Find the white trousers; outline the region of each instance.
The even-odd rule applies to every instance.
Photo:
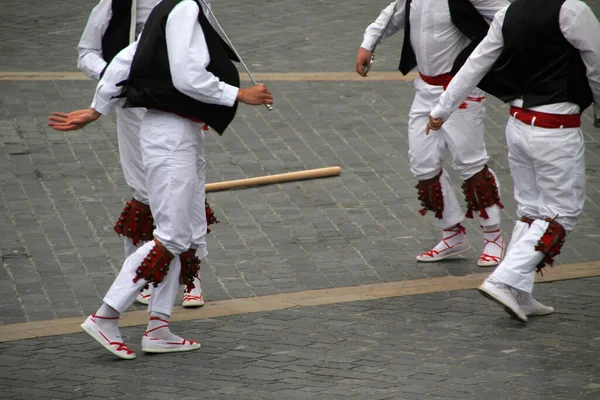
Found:
[[[197,248],[196,254],[201,260],[207,255],[206,244],[205,179],[204,136],[203,125],[172,114],[149,110],[143,118],[140,133],[141,151],[146,178],[150,205],[156,226],[153,237],[160,242],[175,256],[163,281],[153,291],[148,311],[170,315],[179,289],[179,278],[181,267],[178,255],[192,247]],[[104,298],[104,302],[119,312],[123,312],[131,305],[140,289],[148,283],[143,279],[133,282],[138,267],[153,248],[154,240],[138,248],[132,255],[127,258],[120,272]]]
[[[442,86],[435,86],[425,83],[419,76],[414,83],[416,94],[410,110],[408,132],[410,168],[416,179],[420,181],[431,179],[437,175],[442,168],[446,155],[450,154],[453,169],[458,172],[461,180],[466,180],[482,170],[489,159],[485,146],[483,122],[485,115],[484,93],[477,88],[469,97],[480,101],[470,100],[465,101],[466,108],[460,108],[447,120],[439,131],[433,131],[427,136],[425,130],[431,110],[438,103],[443,90]],[[448,174],[443,171],[440,181],[444,198],[444,209],[442,219],[436,219],[437,224],[443,229],[448,228],[464,220],[464,215]],[[490,218],[480,220],[481,226],[492,226],[500,223],[500,208],[495,205],[485,209]]]
[[[585,194],[585,177],[584,142],[582,133],[579,128],[559,129],[549,129],[533,127],[510,117],[506,129],[507,142],[509,153],[509,164],[514,184],[514,194],[518,204],[517,215],[536,219],[529,228],[524,222],[517,221],[506,256],[496,269],[492,275],[506,284],[532,294],[535,277],[535,268],[544,257],[543,253],[534,249],[549,225],[543,218],[555,218],[568,233],[573,230],[583,209]]]
[[[143,165],[140,146],[140,126],[146,110],[142,108],[125,108],[117,107],[117,133],[120,159],[126,183],[133,192],[133,197],[144,204],[148,204],[148,193],[146,187],[146,178]]]

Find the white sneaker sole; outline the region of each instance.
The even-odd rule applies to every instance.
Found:
[[[508,306],[499,299],[494,293],[489,291],[481,285],[478,289],[479,293],[485,297],[493,301],[499,305],[512,317],[524,323],[528,321],[527,316],[525,315],[521,315],[515,310]]]
[[[100,344],[107,350],[111,353],[123,359],[129,360],[137,358],[136,357],[135,353],[128,355],[117,351],[102,338],[97,337],[95,334],[84,322],[80,326],[84,332],[90,336]]]
[[[198,308],[204,306],[205,302],[203,301],[186,301],[182,302],[182,307],[187,308]]]
[[[477,265],[480,267],[491,267],[499,265],[500,262],[480,261],[478,261]]]
[[[467,252],[472,249],[470,245],[467,248],[458,252],[453,253],[446,255],[433,258],[434,257],[425,257],[421,258],[421,255],[420,255],[416,257],[417,261],[422,262],[436,262],[452,257],[460,255]]]
[[[201,348],[201,346],[199,343],[196,345],[194,345],[170,348],[156,348],[142,347],[142,351],[146,353],[151,353],[162,354],[166,353],[185,352],[193,351],[197,350]]]

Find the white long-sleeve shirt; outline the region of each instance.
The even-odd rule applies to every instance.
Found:
[[[94,7],[90,14],[85,28],[78,45],[78,55],[77,68],[87,76],[92,79],[98,80],[107,63],[103,58],[102,53],[102,38],[107,28],[112,17],[112,0],[100,0],[99,4]],[[137,0],[135,20],[136,26],[136,37],[138,37],[152,9],[161,0]]]
[[[445,121],[465,99],[493,66],[504,50],[504,41],[502,30],[507,7],[497,14],[486,37],[474,51],[461,69],[452,80],[450,84],[431,113],[432,118],[439,118]],[[561,7],[559,15],[559,23],[561,31],[568,42],[579,50],[582,59],[587,69],[587,78],[593,94],[595,115],[600,118],[600,24],[591,10],[586,4],[578,0],[566,0]],[[579,106],[573,103],[565,102],[534,107],[530,110],[548,113],[559,114],[576,114],[580,112]],[[512,106],[521,107],[523,103],[522,99],[516,99],[510,102]]]
[[[175,88],[184,94],[201,102],[212,104],[217,104],[231,107],[235,103],[239,89],[220,80],[213,74],[205,69],[210,62],[208,49],[202,28],[198,22],[199,7],[193,0],[184,0],[174,7],[167,19],[166,28],[166,38],[170,70]],[[119,53],[109,65],[98,85],[91,107],[103,115],[110,113],[121,102],[113,97],[121,93],[122,88],[114,86],[119,82],[128,78],[131,64],[139,43],[139,39]]]
[[[470,43],[470,39],[463,35],[451,21],[449,6],[447,0],[412,0],[410,7],[410,34],[411,44],[416,56],[419,71],[423,74],[429,76],[436,76],[449,73],[455,60],[462,50]],[[405,22],[406,0],[396,0],[383,10],[375,21],[366,28],[363,41],[361,47],[372,51],[380,35],[382,40],[404,29]],[[490,23],[496,13],[510,3],[506,0],[470,0],[479,13]],[[383,31],[390,17],[392,18],[387,28]],[[392,15],[395,3],[397,3],[396,10]]]

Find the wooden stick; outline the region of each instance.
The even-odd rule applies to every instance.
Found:
[[[330,167],[308,170],[265,176],[228,181],[206,184],[205,189],[206,192],[212,192],[225,190],[242,187],[264,185],[280,183],[300,180],[320,178],[340,175],[341,171],[341,167],[338,166],[334,167]]]

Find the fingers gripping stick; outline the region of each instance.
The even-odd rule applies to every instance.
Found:
[[[240,62],[244,68],[254,85],[257,85],[257,83],[253,76],[240,55],[235,48],[233,44],[225,32],[214,14],[211,9],[204,0],[200,0],[204,6],[208,11],[212,17],[215,23],[231,48],[240,61]],[[265,107],[270,111],[274,110],[272,104],[265,104]]]

